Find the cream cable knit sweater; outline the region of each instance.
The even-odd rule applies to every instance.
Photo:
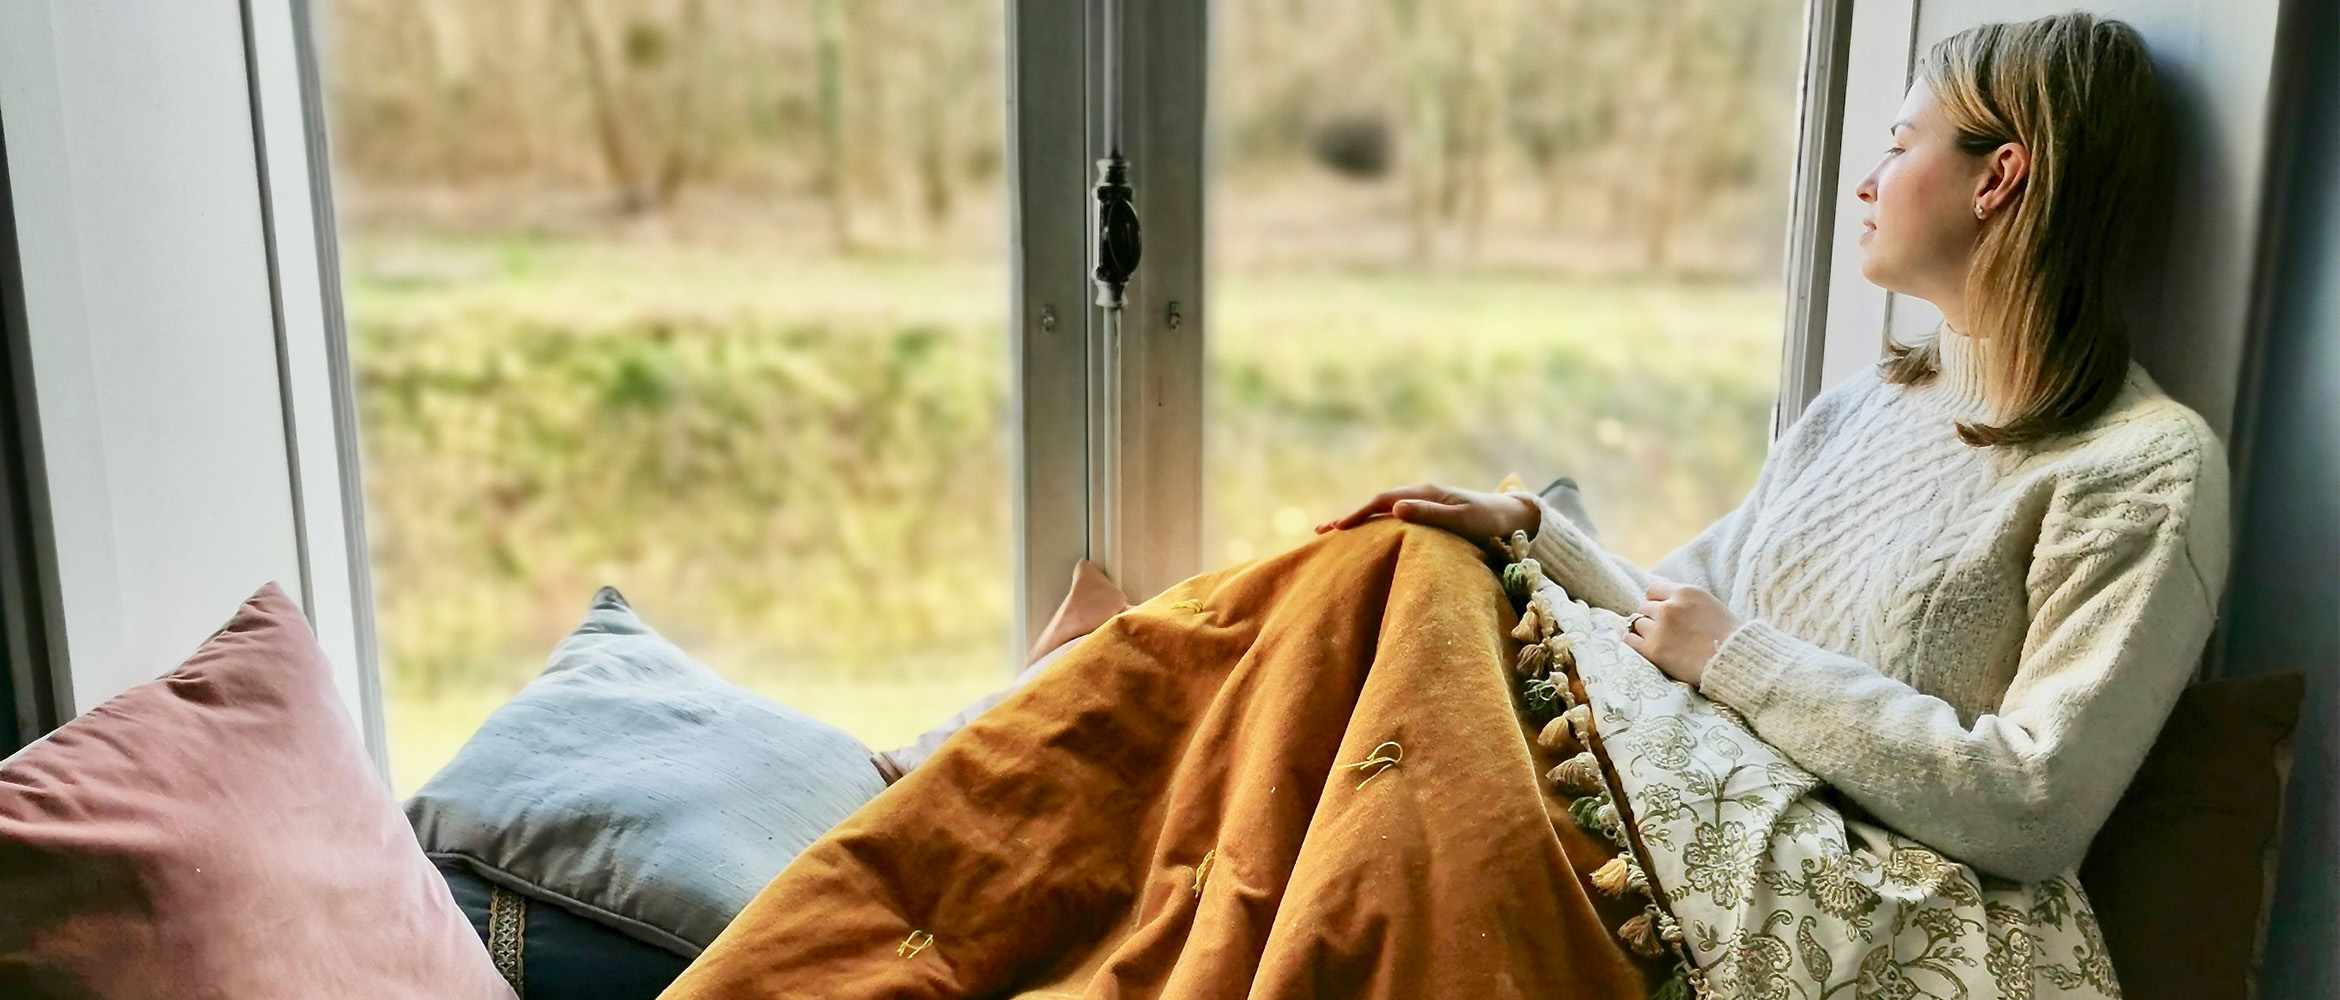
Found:
[[[1876,369],[1828,388],[1776,443],[1743,504],[1645,572],[1606,550],[1565,517],[1544,506],[1531,554],[1574,598],[1629,614],[1654,578],[1695,584],[1718,595],[1745,623],[1720,645],[1699,683],[1704,694],[1741,712],[1758,734],[1894,828],[1991,874],[2033,880],[2075,869],[2144,757],[2204,650],[2229,562],[2227,456],[2198,415],[2168,397],[2134,364],[2111,410],[2083,430],[2041,443],[1978,449],[1957,438],[1951,420],[1988,415],[1968,338],[1944,330],[1940,374],[1912,387],[1885,383]]]

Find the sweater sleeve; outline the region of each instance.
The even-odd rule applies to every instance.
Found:
[[[1547,577],[1561,585],[1571,597],[1619,614],[1629,614],[1644,601],[1647,587],[1661,580],[1690,584],[1720,596],[1728,594],[1743,551],[1769,495],[1811,460],[1811,449],[1855,385],[1846,382],[1822,395],[1771,445],[1752,488],[1738,506],[1708,526],[1687,543],[1645,569],[1611,551],[1537,494],[1519,489],[1510,493],[1534,504],[1541,519],[1530,540],[1530,555],[1537,560]]]
[[[1535,558],[1548,578],[1559,584],[1572,597],[1620,614],[1629,613],[1642,602],[1647,586],[1656,579],[1627,560],[1607,550],[1572,520],[1552,507],[1540,495],[1516,489],[1509,494],[1530,502],[1538,511],[1539,521],[1530,540],[1530,557]]]
[[[1828,651],[1757,619],[1747,619],[1719,646],[1699,682],[1701,692],[1740,711],[1762,737],[1897,830],[1987,872],[2028,881],[2074,870],[2141,763],[2193,671],[2210,632],[2227,561],[2227,499],[2223,453],[2211,438],[2192,461],[2132,470],[2120,481],[2098,482],[2050,504],[2027,582],[2031,615],[2014,677],[1997,711],[1963,723],[1952,706],[1858,660]]]
[[[1574,598],[1619,614],[1628,614],[1643,603],[1648,586],[1661,580],[1690,584],[1718,594],[1724,593],[1730,572],[1745,541],[1760,494],[1761,483],[1739,506],[1708,526],[1699,535],[1646,570],[1610,550],[1539,497],[1519,490],[1513,493],[1537,505],[1541,522],[1530,541],[1530,552],[1547,574]]]

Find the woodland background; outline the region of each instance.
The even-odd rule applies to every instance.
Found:
[[[730,677],[889,747],[1008,679],[1011,649],[1002,0],[325,0],[322,31],[396,783],[412,789],[540,665],[600,583],[618,585],[652,624]],[[1207,514],[1211,566],[1277,551],[1378,488],[1427,478],[1484,487],[1505,475],[1577,477],[1610,545],[1652,561],[1738,502],[1762,460],[1777,373],[1780,272],[1802,6],[1782,0],[1217,0],[1213,5]]]

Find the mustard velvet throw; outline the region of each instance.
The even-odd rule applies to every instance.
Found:
[[[1640,1000],[1668,974],[1661,948],[1635,952],[1612,931],[1641,905],[1595,889],[1587,873],[1612,863],[1618,852],[1576,826],[1544,772],[1566,755],[1533,739],[1513,672],[1515,615],[1482,548],[1436,529],[1382,521],[1321,536],[1289,552],[1194,577],[1107,622],[1060,661],[945,741],[930,759],[812,844],[773,880],[663,995],[671,1000],[800,997],[1406,998]]]

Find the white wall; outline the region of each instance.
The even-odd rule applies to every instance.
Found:
[[[304,538],[301,508],[321,497],[338,508],[342,494],[312,472],[305,497],[295,450],[338,464],[331,422],[297,446],[287,412],[318,407],[322,307],[305,172],[291,178],[269,203],[309,243],[285,287],[305,294],[287,317],[295,339],[280,343],[262,162],[256,155],[253,74],[264,62],[247,65],[245,13],[236,0],[13,0],[0,6],[0,100],[25,278],[26,308],[74,703],[79,711],[176,666],[264,582],[277,581],[298,600],[313,594],[305,542],[325,541],[329,562],[343,540],[337,513]],[[337,606],[310,605],[352,715],[365,720],[366,680],[351,617],[349,566],[343,557],[323,591]],[[273,34],[265,69],[280,86],[289,83],[290,8],[278,3],[253,23]],[[302,130],[290,120],[278,126],[296,144]]]

